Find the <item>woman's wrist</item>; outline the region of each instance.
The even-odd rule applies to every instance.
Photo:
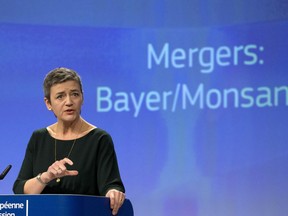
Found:
[[[39,173],[37,177],[37,179],[41,184],[46,185],[52,180],[50,179],[48,173],[46,172],[42,172],[44,173]]]
[[[42,173],[39,173],[36,177],[37,181],[41,184],[46,186],[48,184],[46,182],[42,180],[41,175],[42,177]]]

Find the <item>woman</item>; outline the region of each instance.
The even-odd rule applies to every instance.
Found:
[[[58,68],[49,72],[45,78],[43,87],[45,96],[44,98],[47,108],[53,112],[57,119],[57,122],[45,128],[34,131],[27,146],[25,157],[23,161],[21,169],[13,187],[14,194],[38,194],[42,193],[59,194],[80,194],[104,196],[109,197],[113,215],[117,214],[118,210],[124,202],[125,196],[125,189],[120,177],[116,155],[114,149],[113,142],[109,134],[84,120],[80,115],[83,102],[83,93],[81,80],[79,76],[75,71],[65,68]]]

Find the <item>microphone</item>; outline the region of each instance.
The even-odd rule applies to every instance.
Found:
[[[8,165],[5,170],[1,173],[0,178],[0,180],[3,180],[7,174],[10,170],[12,166],[13,165]]]

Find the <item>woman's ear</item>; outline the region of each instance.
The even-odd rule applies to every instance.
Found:
[[[52,107],[49,99],[45,97],[44,100],[45,103],[48,110],[52,110]]]

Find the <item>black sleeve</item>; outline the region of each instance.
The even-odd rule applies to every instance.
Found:
[[[98,181],[100,195],[105,196],[106,193],[111,189],[116,189],[120,191],[125,192],[125,189],[122,181],[120,176],[117,159],[114,147],[113,141],[111,137],[108,133],[104,133],[100,138],[98,155],[97,156],[97,183]]]
[[[35,140],[35,133],[33,133],[31,137],[27,146],[25,155],[20,171],[16,180],[14,183],[13,188],[13,192],[16,194],[24,194],[24,186],[27,180],[33,177],[33,152]]]

